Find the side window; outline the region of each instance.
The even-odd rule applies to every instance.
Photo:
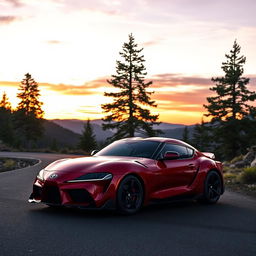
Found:
[[[189,158],[193,156],[194,154],[194,150],[190,148],[187,148],[188,154],[188,156]]]
[[[160,157],[163,157],[166,152],[168,151],[172,151],[176,152],[180,154],[180,159],[187,158],[189,158],[193,156],[194,151],[191,149],[184,146],[179,145],[175,144],[166,143],[163,148],[161,152]]]

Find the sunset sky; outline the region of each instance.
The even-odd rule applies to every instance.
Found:
[[[18,85],[28,71],[39,84],[41,92],[41,99],[44,103],[43,107],[46,119],[61,118],[97,119],[102,117],[100,105],[111,99],[103,97],[103,91],[112,91],[106,81],[115,71],[116,60],[120,60],[119,52],[122,48],[122,44],[128,40],[128,34],[133,33],[139,46],[144,48],[145,64],[148,73],[147,79],[152,80],[154,85],[149,89],[155,91],[153,98],[158,104],[157,109],[152,109],[153,113],[159,113],[160,121],[175,123],[192,124],[200,121],[205,110],[202,106],[206,101],[206,97],[210,95],[209,87],[213,85],[211,77],[223,75],[221,64],[225,59],[225,53],[229,52],[235,39],[242,48],[242,54],[247,57],[244,75],[251,78],[249,89],[256,91],[256,20],[255,16],[256,0],[120,0],[0,0],[0,98],[5,90],[15,108],[17,101]]]

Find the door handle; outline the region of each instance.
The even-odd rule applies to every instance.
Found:
[[[195,169],[195,165],[194,164],[190,164],[187,166],[191,169]]]

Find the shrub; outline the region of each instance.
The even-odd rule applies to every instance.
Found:
[[[224,176],[225,179],[234,179],[238,176],[236,174],[230,173],[225,173]]]
[[[223,173],[228,173],[230,171],[230,167],[228,166],[223,166]]]
[[[239,179],[242,183],[251,184],[255,184],[256,182],[256,167],[249,167],[245,168],[243,172],[239,175]]]
[[[3,165],[4,168],[8,169],[15,168],[16,164],[16,162],[14,160],[10,159],[6,159]]]
[[[230,172],[226,172],[228,173],[224,173],[224,180],[225,184],[234,184],[238,183],[237,178],[237,174],[232,173]]]

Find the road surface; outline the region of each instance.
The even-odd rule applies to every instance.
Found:
[[[135,256],[160,256],[164,255],[173,256],[179,255],[184,256],[192,255],[199,256],[206,256],[210,255],[219,256],[252,256],[256,255],[256,200],[227,190],[217,205],[203,206],[194,202],[185,202],[173,204],[147,207],[137,214],[132,216],[120,216],[112,212],[91,212],[69,209],[52,209],[44,205],[29,204],[27,200],[31,192],[33,180],[40,169],[56,159],[68,157],[64,155],[33,153],[20,153],[0,152],[0,156],[7,156],[28,157],[40,159],[40,163],[35,166],[3,173],[0,173],[0,256],[13,255],[62,256],[69,255],[102,256],[109,255],[124,256],[128,255]]]

